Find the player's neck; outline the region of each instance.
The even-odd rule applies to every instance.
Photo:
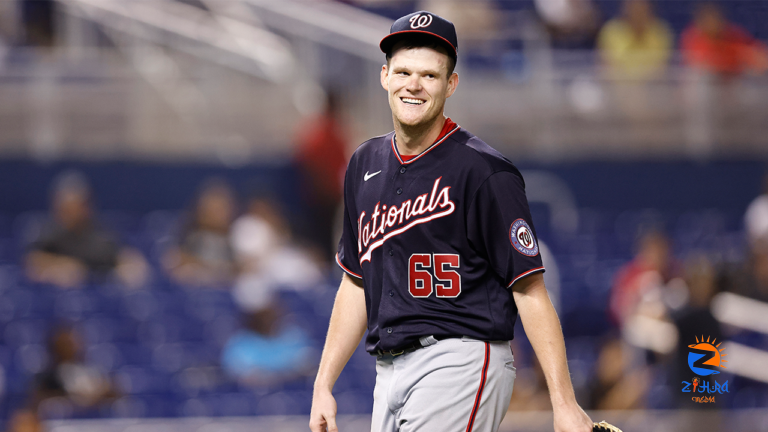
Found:
[[[446,119],[444,115],[439,115],[430,124],[412,126],[404,125],[395,120],[396,143],[398,150],[401,155],[415,155],[419,154],[433,144],[439,136]]]

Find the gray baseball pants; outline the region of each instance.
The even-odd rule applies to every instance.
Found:
[[[513,355],[508,341],[485,342],[465,337],[436,341],[430,337],[433,344],[399,356],[381,355],[377,357],[377,377],[374,392],[374,401],[371,432],[496,432],[509,406],[516,374],[513,364]]]

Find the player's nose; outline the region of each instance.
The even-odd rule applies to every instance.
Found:
[[[406,83],[406,89],[410,91],[411,92],[416,92],[420,91],[422,87],[421,84],[420,78],[416,74],[412,74],[412,75],[408,77],[408,79]]]

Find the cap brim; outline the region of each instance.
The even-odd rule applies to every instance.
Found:
[[[388,55],[395,44],[415,34],[419,34],[431,37],[437,42],[445,46],[449,53],[456,57],[457,57],[457,48],[446,39],[440,36],[430,32],[419,30],[406,30],[397,32],[388,35],[383,38],[380,43],[380,50]]]

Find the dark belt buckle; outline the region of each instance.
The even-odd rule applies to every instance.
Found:
[[[405,350],[403,349],[399,349],[401,350],[390,350],[389,353],[391,355],[394,357],[404,354]]]

